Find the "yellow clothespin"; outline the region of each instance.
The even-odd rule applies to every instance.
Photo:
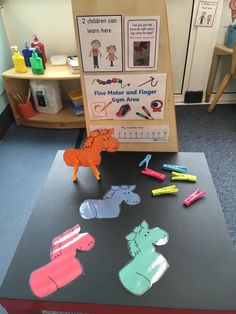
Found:
[[[171,180],[176,180],[187,181],[196,182],[197,180],[197,176],[193,175],[180,173],[176,172],[174,172],[173,170],[172,175],[176,175],[172,177],[171,176]]]
[[[168,186],[166,187],[153,190],[152,191],[153,196],[156,196],[164,194],[169,194],[177,192],[179,192],[179,189],[174,185],[170,186]]]

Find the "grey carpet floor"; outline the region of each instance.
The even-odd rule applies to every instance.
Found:
[[[179,150],[183,152],[204,152],[206,157],[213,180],[219,197],[226,221],[234,246],[236,246],[236,159],[236,105],[218,105],[213,113],[209,114],[206,106],[198,105],[200,106],[178,106],[176,110],[179,142]]]
[[[49,130],[20,127],[13,125],[0,143],[0,266],[0,285],[15,249],[26,224],[32,209],[49,171],[57,150],[76,146],[79,130]],[[236,141],[236,105],[218,105],[212,114],[207,113],[207,107],[202,105],[196,106],[176,106],[177,123],[179,142],[179,150],[183,152],[204,152],[206,156],[209,166],[223,210],[228,228],[233,243],[236,247]],[[0,314],[6,313],[2,308]]]

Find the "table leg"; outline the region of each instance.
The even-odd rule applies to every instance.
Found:
[[[206,92],[205,98],[205,102],[209,102],[212,92],[215,80],[217,70],[219,62],[220,57],[217,53],[216,49],[215,48],[213,55],[211,67],[208,80]]]
[[[215,96],[212,102],[208,107],[208,111],[209,113],[213,111],[218,101],[224,90],[228,84],[230,80],[232,75],[229,73],[227,73],[224,78],[220,85],[220,87],[219,87]]]

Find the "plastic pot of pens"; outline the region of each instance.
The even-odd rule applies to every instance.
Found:
[[[13,96],[14,100],[15,98],[17,110],[19,115],[22,119],[28,119],[32,118],[35,114],[35,111],[32,104],[30,100],[30,93],[28,93],[28,96],[26,100],[24,101],[22,97],[17,93],[13,94]]]

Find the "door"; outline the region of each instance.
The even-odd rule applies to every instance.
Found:
[[[174,90],[175,95],[182,94],[183,85],[185,76],[187,55],[188,54],[189,40],[191,24],[192,17],[192,13],[194,2],[194,0],[167,0],[167,6],[169,29],[170,45],[171,49],[172,63],[173,78]]]

